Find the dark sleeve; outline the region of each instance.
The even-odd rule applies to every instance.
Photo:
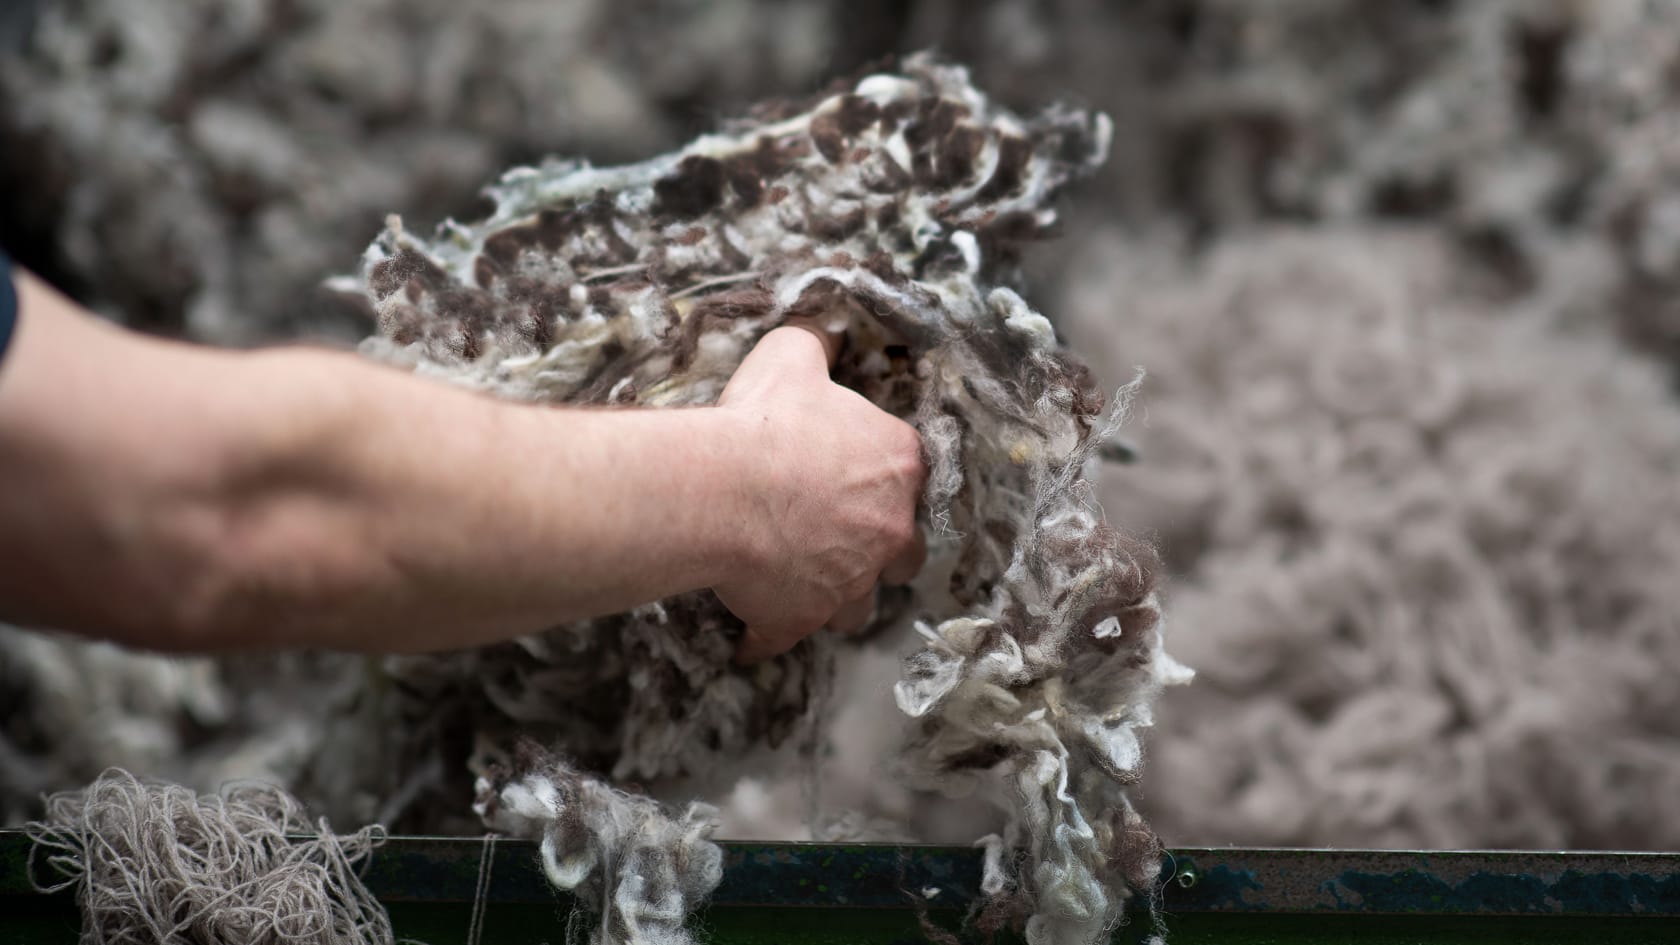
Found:
[[[13,281],[11,262],[4,252],[0,249],[0,363],[4,362],[6,351],[14,331],[17,315],[17,298]]]

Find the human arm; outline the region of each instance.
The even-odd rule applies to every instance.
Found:
[[[777,652],[838,614],[847,620],[882,569],[914,548],[913,510],[922,472],[913,430],[827,380],[818,337],[796,328],[772,332],[748,358],[718,407],[660,411],[559,409],[504,403],[334,352],[295,348],[232,353],[143,337],[90,318],[41,283],[20,272],[21,315],[11,350],[0,364],[0,619],[102,636],[153,649],[193,651],[305,645],[357,650],[426,650],[483,643],[709,586],[750,625],[744,657]]]

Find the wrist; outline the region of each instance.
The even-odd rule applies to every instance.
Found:
[[[703,410],[707,456],[698,473],[705,479],[701,500],[705,516],[703,542],[711,548],[707,587],[764,568],[771,551],[767,525],[774,519],[769,506],[773,499],[774,473],[765,450],[765,417],[725,407],[708,407]]]

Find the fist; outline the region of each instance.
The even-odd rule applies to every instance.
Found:
[[[745,663],[780,654],[825,625],[844,633],[863,628],[873,613],[877,583],[908,583],[925,560],[925,547],[914,513],[927,474],[916,430],[828,377],[840,341],[813,328],[786,325],[767,334],[741,364],[718,401],[719,409],[734,417],[757,462],[747,487],[744,543],[749,567],[712,590],[748,628],[736,656]]]

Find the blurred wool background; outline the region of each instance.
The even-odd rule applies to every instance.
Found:
[[[932,47],[973,68],[979,86],[1019,109],[1064,100],[1105,110],[1116,122],[1112,162],[1070,200],[1061,238],[1025,261],[1028,295],[1112,385],[1149,372],[1129,435],[1139,459],[1108,471],[1102,498],[1111,522],[1155,537],[1167,561],[1172,649],[1201,675],[1163,700],[1138,803],[1168,844],[1680,849],[1680,0],[1137,0],[616,0],[32,0],[0,11],[0,244],[101,312],[138,328],[231,346],[301,338],[349,343],[371,330],[317,288],[324,277],[348,271],[390,211],[417,227],[479,212],[478,188],[508,166],[554,154],[614,163],[654,155],[766,99],[801,95],[893,53]],[[235,774],[330,785],[334,772],[298,768],[334,712],[356,709],[356,663],[317,655],[167,661],[0,628],[0,822],[29,817],[41,791],[82,785],[111,763],[208,787]],[[352,812],[375,818],[387,799],[361,798]]]

